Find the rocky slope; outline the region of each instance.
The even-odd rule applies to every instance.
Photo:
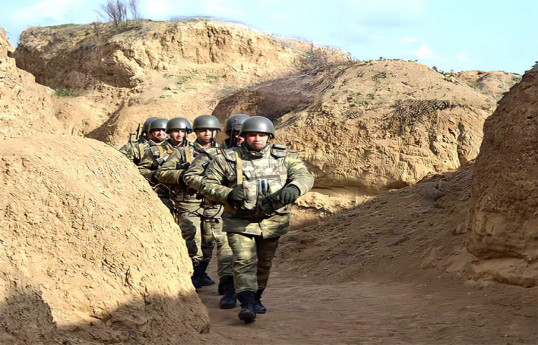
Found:
[[[36,83],[33,75],[16,67],[15,59],[12,58],[13,50],[8,41],[4,30],[0,28],[0,139],[23,135],[37,132],[56,133],[60,133],[63,129],[61,124],[55,117],[55,111],[51,96],[54,91]]]
[[[476,274],[483,277],[526,286],[538,285],[538,124],[538,65],[523,76],[522,81],[512,89],[510,93],[503,98],[494,114],[486,120],[484,127],[484,140],[477,160],[473,181],[472,204],[468,219],[468,227],[471,232],[470,250],[482,260],[475,267]]]
[[[118,152],[109,146],[95,140],[47,135],[0,140],[0,227],[2,231],[0,242],[0,344],[73,343],[93,344],[135,342],[142,344],[165,344],[213,342],[219,341],[209,334],[209,319],[205,308],[198,298],[190,281],[192,269],[179,229],[170,214],[135,168]]]
[[[293,75],[259,84],[241,91],[221,101],[213,113],[223,118],[231,113],[266,114],[277,123],[277,139],[301,153],[316,177],[317,195],[307,202],[311,205],[332,203],[326,197],[327,193],[337,197],[335,203],[352,205],[356,201],[385,189],[399,188],[416,182],[428,174],[456,169],[477,156],[482,138],[482,124],[496,107],[496,102],[460,81],[437,72],[421,64],[401,61],[374,61],[335,66]]]

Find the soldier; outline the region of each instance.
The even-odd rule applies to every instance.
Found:
[[[249,118],[249,116],[245,114],[233,114],[226,120],[225,127],[225,132],[228,138],[224,140],[223,144],[220,146],[223,148],[229,148],[235,146],[240,146],[244,142],[244,138],[239,135],[242,125],[245,120]]]
[[[222,230],[222,206],[204,199],[203,207],[202,228],[202,232],[208,236],[212,234],[217,246],[217,263],[219,279],[219,284],[218,288],[219,294],[223,295],[219,302],[220,309],[228,309],[235,308],[236,304],[236,298],[233,277],[233,260],[231,248],[229,247],[226,234]],[[199,154],[190,166],[183,178],[185,182],[189,187],[201,192],[201,181],[204,175],[206,167],[213,158],[222,151],[218,148],[210,148]],[[242,124],[248,115],[240,114],[236,114],[229,117],[226,122],[225,131],[229,138],[224,141],[222,147],[238,146],[243,140],[233,140],[238,136]]]
[[[170,143],[173,148],[177,148],[185,146],[188,144],[187,135],[192,132],[192,128],[190,122],[185,118],[173,118],[168,121],[166,127],[166,132],[169,136],[168,142]]]
[[[149,124],[150,124],[152,120],[156,119],[156,117],[149,117],[144,123],[142,127],[142,132],[139,138],[134,142],[131,141],[131,137],[129,138],[129,142],[122,146],[119,151],[125,155],[128,159],[138,166],[143,156],[146,149],[149,145],[148,139],[147,135],[148,135]]]
[[[288,151],[285,146],[275,144],[271,145],[267,142],[274,137],[274,126],[270,120],[261,116],[255,116],[248,119],[243,123],[241,134],[246,140],[241,147],[226,149],[209,164],[202,182],[203,196],[225,205],[223,215],[223,231],[227,233],[228,241],[233,253],[234,267],[233,265],[235,288],[241,307],[238,318],[248,323],[254,321],[257,313],[265,313],[266,309],[261,302],[261,295],[266,287],[273,258],[278,245],[279,238],[289,230],[289,214],[292,205],[298,197],[311,189],[314,179],[296,153]]]
[[[174,209],[169,197],[169,191],[167,187],[159,183],[155,176],[158,168],[163,164],[172,153],[173,149],[170,143],[166,139],[167,136],[165,132],[168,120],[163,118],[156,118],[150,122],[148,130],[148,145],[138,167],[141,174],[145,177],[166,206],[171,210]]]
[[[204,211],[201,198],[196,189],[189,188],[183,180],[183,176],[195,157],[216,149],[214,139],[218,130],[220,130],[220,124],[217,118],[211,115],[201,115],[194,120],[193,126],[196,136],[196,140],[193,144],[177,149],[163,165],[156,175],[157,180],[174,187],[174,191],[180,227],[193,263],[194,272],[192,278],[193,285],[197,288],[214,284],[214,282],[205,272],[207,268],[213,247],[213,235],[209,233],[203,233],[201,219]]]

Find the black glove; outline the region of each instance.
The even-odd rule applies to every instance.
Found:
[[[291,185],[284,187],[280,192],[280,201],[286,205],[291,204],[292,204],[296,201],[300,194],[300,190],[296,186],[292,185]]]
[[[245,199],[245,195],[243,190],[243,186],[239,185],[232,189],[232,191],[228,194],[227,199],[228,203],[233,204],[231,205],[236,204],[241,202]]]

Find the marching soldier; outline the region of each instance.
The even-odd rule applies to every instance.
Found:
[[[208,166],[202,182],[202,190],[205,197],[225,205],[223,215],[223,231],[227,233],[228,241],[233,253],[233,267],[235,288],[241,307],[238,318],[248,323],[254,321],[257,313],[265,313],[266,309],[261,302],[261,296],[267,285],[272,261],[278,245],[279,238],[289,230],[289,215],[292,205],[299,196],[304,194],[312,188],[314,179],[296,153],[288,151],[284,145],[269,144],[269,139],[274,138],[274,126],[270,120],[261,116],[254,116],[244,121],[240,135],[246,140],[241,147],[225,149],[222,154],[215,157]]]
[[[213,235],[209,233],[203,233],[201,218],[204,212],[201,198],[196,190],[187,186],[183,180],[183,176],[196,156],[204,153],[211,152],[216,148],[215,137],[220,127],[220,123],[217,118],[211,115],[201,115],[194,120],[193,125],[197,140],[192,144],[176,149],[170,157],[157,172],[156,177],[160,182],[173,186],[180,227],[193,263],[194,272],[192,278],[193,285],[197,288],[214,284],[213,280],[205,273],[210,260],[213,247]]]
[[[217,244],[217,263],[219,279],[219,284],[218,288],[219,294],[223,295],[219,302],[220,309],[228,309],[235,308],[236,304],[236,298],[233,277],[233,261],[231,248],[229,247],[226,234],[222,230],[222,205],[217,204],[205,199],[203,205],[202,230],[204,234],[212,234]],[[189,187],[201,192],[201,181],[204,175],[206,167],[214,157],[222,151],[218,148],[212,148],[200,153],[190,166],[184,176],[184,181]],[[229,138],[225,140],[221,147],[229,147],[236,146],[242,142],[242,138],[237,139],[242,124],[249,115],[239,114],[234,114],[227,119],[225,126],[225,131]]]

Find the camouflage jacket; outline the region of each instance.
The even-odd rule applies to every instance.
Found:
[[[148,141],[149,144],[144,153],[139,165],[138,164],[139,171],[150,183],[153,186],[157,184],[158,182],[154,175],[159,167],[164,163],[173,152],[173,149],[171,145],[168,141],[164,141],[160,144],[157,144],[151,140]]]
[[[209,163],[202,181],[202,192],[204,196],[216,202],[224,204],[223,223],[223,230],[227,232],[240,232],[255,235],[261,235],[265,238],[277,237],[287,233],[289,226],[289,213],[292,205],[284,205],[270,196],[280,191],[283,187],[291,185],[297,187],[302,196],[312,188],[314,179],[296,153],[288,151],[284,145],[269,145],[260,152],[249,151],[245,145],[237,148],[229,148],[224,150]],[[246,198],[241,205],[231,206],[227,201],[227,197],[231,190],[241,184]]]
[[[131,162],[138,166],[143,156],[145,151],[149,146],[149,142],[146,137],[141,137],[136,141],[127,143],[118,150],[125,155]]]
[[[175,149],[171,156],[164,162],[155,175],[155,178],[160,182],[170,186],[172,189],[174,200],[177,202],[201,203],[201,198],[198,194],[198,189],[190,186],[185,183],[183,177],[190,165],[194,164],[195,158],[199,157],[201,154],[205,154],[206,150],[197,142],[193,143],[189,142],[189,145]]]

